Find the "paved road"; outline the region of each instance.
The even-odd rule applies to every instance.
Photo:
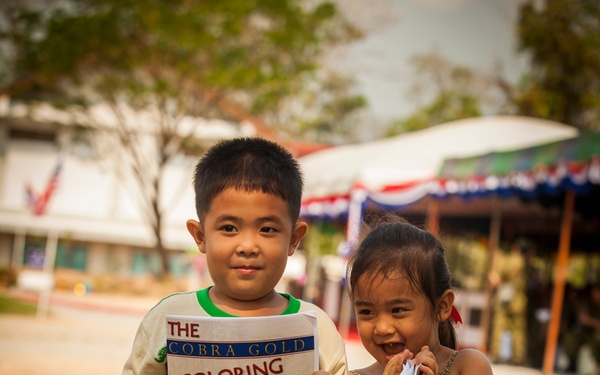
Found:
[[[145,312],[157,302],[159,298],[135,298],[119,296],[87,295],[79,298],[71,294],[54,292],[51,299],[50,314],[46,317],[7,315],[0,315],[0,374],[41,375],[73,375],[77,374],[96,375],[119,374],[131,348],[134,335],[138,325]],[[359,368],[371,363],[371,357],[357,340],[347,342],[348,359],[350,368]],[[540,371],[522,367],[494,365],[494,375],[540,375]],[[19,293],[19,298],[31,299],[35,296]]]

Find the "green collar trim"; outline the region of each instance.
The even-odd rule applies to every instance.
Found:
[[[202,308],[212,317],[237,317],[220,309],[210,300],[209,295],[209,290],[212,286],[205,289],[199,290],[196,293],[197,299]],[[300,301],[292,296],[288,294],[284,293],[278,293],[289,300],[288,307],[279,315],[285,315],[297,313],[300,311]]]

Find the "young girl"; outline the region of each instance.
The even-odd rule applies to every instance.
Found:
[[[377,360],[371,366],[349,372],[355,375],[376,375],[399,374],[409,358],[415,366],[419,364],[418,373],[429,375],[463,375],[467,374],[480,375],[492,374],[491,366],[487,358],[480,352],[474,349],[456,350],[456,335],[451,320],[459,321],[460,317],[453,305],[455,294],[451,288],[450,272],[441,243],[431,234],[397,218],[393,222],[387,221],[380,224],[368,233],[351,259],[348,266],[349,293],[354,306],[360,338],[365,348]]]

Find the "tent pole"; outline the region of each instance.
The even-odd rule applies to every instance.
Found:
[[[431,198],[428,204],[427,217],[427,230],[435,236],[439,238],[439,207],[440,205],[438,200]]]
[[[311,223],[312,230],[309,243],[307,245],[308,249],[307,264],[307,279],[302,294],[302,298],[307,301],[314,302],[316,298],[317,279],[317,275],[319,271],[320,245],[320,238],[322,234],[323,219],[319,219],[318,221]]]
[[[491,274],[494,269],[494,263],[496,251],[499,247],[502,214],[501,209],[501,203],[498,197],[494,196],[492,199],[492,207],[489,238],[488,245],[488,261],[486,275],[485,303],[482,316],[482,341],[481,339],[479,350],[484,353],[488,353],[490,331],[493,293],[493,286],[490,279]]]
[[[559,248],[556,269],[551,309],[551,315],[548,330],[544,357],[543,366],[543,375],[552,375],[554,367],[559,330],[563,303],[567,269],[569,257],[573,213],[575,198],[575,192],[568,188],[565,192],[565,199],[560,231]]]

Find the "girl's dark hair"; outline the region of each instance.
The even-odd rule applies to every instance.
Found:
[[[260,138],[237,138],[223,141],[210,148],[197,164],[194,175],[194,184],[196,207],[198,218],[202,223],[214,198],[225,189],[232,188],[248,192],[259,191],[282,198],[286,202],[293,225],[298,218],[300,210],[303,185],[303,177],[298,163],[288,151],[281,146],[271,141]]]
[[[424,294],[430,303],[435,314],[439,313],[437,302],[446,290],[451,289],[451,275],[445,256],[445,252],[439,240],[429,232],[422,230],[398,217],[386,216],[365,236],[360,245],[349,261],[347,270],[349,283],[349,291],[351,299],[359,279],[364,275],[390,277],[399,272],[408,279],[413,291]],[[457,345],[456,331],[448,319],[440,323],[438,334],[442,345],[455,349]]]

